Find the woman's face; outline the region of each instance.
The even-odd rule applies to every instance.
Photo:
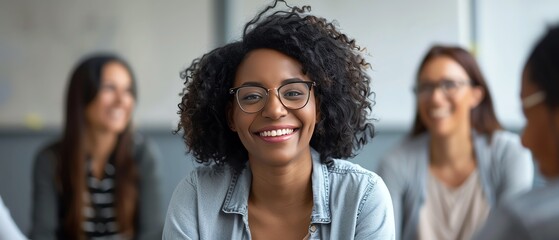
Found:
[[[559,159],[557,146],[559,134],[559,113],[550,111],[548,107],[542,101],[522,108],[526,119],[526,124],[522,136],[522,144],[530,150],[534,158],[538,163],[540,171],[546,177],[559,177]],[[523,74],[521,88],[521,99],[525,100],[528,97],[540,91],[529,79],[525,70]]]
[[[132,85],[132,81],[131,76],[127,69],[121,64],[117,62],[109,62],[103,67],[101,75],[101,84],[98,92],[94,99],[86,108],[86,115],[87,125],[91,130],[114,133],[118,134],[125,130],[130,120],[135,101],[131,91]]]
[[[268,90],[268,99],[260,111],[253,113],[247,113],[240,108],[235,98],[228,109],[229,123],[232,130],[238,133],[239,138],[248,152],[250,164],[262,164],[270,166],[282,166],[298,160],[303,160],[308,156],[310,149],[309,145],[317,119],[316,101],[313,90],[310,91],[307,104],[302,108],[295,110],[288,109],[281,103],[276,89],[285,85],[280,91],[283,98],[288,98],[302,94],[308,94],[303,90],[292,91],[290,86],[284,84],[296,81],[310,81],[309,77],[302,73],[302,66],[298,61],[280,52],[269,49],[257,49],[249,52],[237,70],[233,87],[250,86],[260,86]],[[249,104],[255,96],[244,93],[244,98]],[[263,94],[256,94],[262,97]]]
[[[419,113],[422,121],[432,135],[441,136],[447,136],[458,131],[470,128],[470,111],[481,101],[483,94],[481,89],[477,87],[471,87],[469,78],[465,70],[455,61],[449,57],[441,56],[429,60],[421,71],[419,77],[417,88],[417,96]]]

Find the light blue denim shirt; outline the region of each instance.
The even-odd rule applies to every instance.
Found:
[[[395,235],[392,203],[388,190],[380,177],[356,164],[341,160],[333,160],[332,164],[324,164],[320,162],[318,153],[312,149],[313,168],[312,175],[312,185],[314,206],[310,218],[309,234],[311,239],[394,239]],[[248,199],[251,183],[251,172],[248,166],[239,174],[235,174],[228,166],[213,166],[200,167],[179,183],[174,193],[169,206],[163,233],[163,239],[251,239],[248,218]]]

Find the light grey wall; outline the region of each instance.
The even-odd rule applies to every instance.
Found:
[[[549,25],[559,24],[559,0],[540,0],[536,1],[524,0],[507,0],[489,1],[477,0],[477,46],[476,50],[480,64],[483,68],[486,77],[494,95],[496,113],[504,122],[506,126],[520,128],[524,123],[519,100],[521,74],[527,57],[536,41],[544,32]]]
[[[436,42],[462,45],[467,47],[468,43],[469,22],[468,1],[460,0],[429,0],[423,1],[401,0],[353,0],[349,1],[331,0],[307,0],[303,1],[290,1],[291,5],[311,5],[312,9],[311,14],[322,16],[329,20],[335,20],[341,30],[349,36],[356,39],[358,45],[365,48],[365,58],[372,64],[372,68],[369,72],[372,78],[372,88],[376,95],[377,104],[374,108],[373,117],[379,119],[379,126],[391,128],[408,128],[411,124],[415,107],[411,89],[417,64],[429,46]],[[235,40],[239,38],[245,23],[254,17],[264,6],[261,0],[234,0],[229,13],[230,17],[226,36],[228,40]]]
[[[77,0],[58,0],[52,1],[30,0],[0,0],[0,113],[0,128],[21,127],[37,128],[43,127],[59,127],[62,121],[62,109],[66,86],[70,72],[76,62],[85,54],[95,51],[116,51],[129,60],[138,80],[139,90],[139,102],[135,115],[138,124],[147,127],[171,128],[177,120],[176,113],[176,106],[180,99],[178,95],[182,88],[182,81],[179,77],[179,72],[189,65],[193,59],[208,51],[216,45],[213,1],[181,0],[152,1],[148,0],[120,1],[99,0],[93,1]]]
[[[0,128],[23,127],[32,128],[59,127],[62,121],[62,105],[68,74],[75,63],[83,54],[98,50],[117,51],[130,60],[139,80],[140,100],[135,115],[137,126],[170,129],[178,121],[175,113],[182,85],[178,74],[194,59],[221,43],[238,39],[244,24],[270,1],[254,0],[223,0],[201,1],[192,0],[136,1],[86,1],[60,0],[54,1],[24,0],[15,1],[0,0],[0,101]],[[364,47],[367,60],[372,63],[371,75],[377,103],[372,116],[378,118],[380,127],[409,127],[415,108],[411,87],[418,62],[428,47],[434,43],[458,44],[475,51],[486,75],[494,97],[498,116],[509,128],[520,128],[523,122],[517,99],[521,66],[534,40],[543,30],[545,24],[559,21],[559,0],[499,0],[493,1],[471,0],[427,0],[423,1],[403,0],[292,0],[291,5],[311,4],[313,14],[336,20],[342,30]]]

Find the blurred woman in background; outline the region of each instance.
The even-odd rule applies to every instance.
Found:
[[[414,126],[409,138],[382,159],[380,165],[379,174],[384,179],[391,194],[394,208],[397,239],[470,239],[475,230],[485,221],[490,209],[504,198],[529,190],[533,181],[533,167],[529,152],[522,147],[518,136],[503,130],[495,115],[489,90],[474,57],[462,48],[450,46],[434,46],[427,53],[420,65],[414,90],[417,102],[417,109]]]
[[[522,137],[522,142],[532,153],[539,166],[539,170],[548,181],[547,187],[536,189],[510,201],[496,209],[489,218],[485,226],[478,235],[478,239],[504,239],[509,240],[520,239],[524,240],[535,239],[559,239],[559,91],[559,25],[550,29],[538,43],[530,55],[523,71],[521,87],[521,98],[523,111],[526,118],[526,125]]]
[[[154,145],[139,135],[133,133],[131,119],[137,96],[136,83],[130,67],[123,59],[111,54],[98,54],[86,58],[78,64],[71,76],[66,101],[66,118],[62,139],[40,151],[34,164],[33,174],[34,178],[33,194],[32,239],[88,239],[98,237],[114,239],[160,239],[162,227],[162,217],[158,177],[156,173],[156,150]]]

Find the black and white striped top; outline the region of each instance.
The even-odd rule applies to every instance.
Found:
[[[106,164],[104,171],[104,175],[100,180],[93,176],[92,170],[91,161],[88,161],[87,172],[87,179],[88,193],[84,196],[85,204],[84,213],[85,220],[83,223],[82,227],[88,239],[123,239],[119,234],[119,229],[116,221],[115,198],[115,168],[112,162],[114,158],[111,158]]]
[[[32,226],[30,234],[30,239],[68,239],[64,225],[64,218],[68,212],[68,206],[64,199],[57,182],[58,175],[57,166],[61,156],[61,146],[59,141],[54,141],[38,151],[33,167],[33,203]],[[137,205],[134,222],[133,236],[125,236],[126,238],[143,239],[161,239],[161,231],[163,227],[163,214],[161,202],[159,160],[160,155],[157,144],[153,141],[149,141],[140,134],[135,133],[132,154],[139,178],[136,186],[138,190]],[[87,199],[92,198],[88,190],[84,190],[83,195],[87,196]],[[80,230],[85,236],[86,232],[82,228],[83,223],[80,223]],[[87,161],[83,169],[87,173]],[[122,225],[117,230],[122,234]],[[115,166],[116,161],[108,159]],[[119,189],[115,181],[114,188]],[[117,199],[114,191],[113,198]],[[83,181],[87,181],[86,174]],[[86,161],[91,157],[85,157]],[[80,213],[84,212],[85,206]]]

